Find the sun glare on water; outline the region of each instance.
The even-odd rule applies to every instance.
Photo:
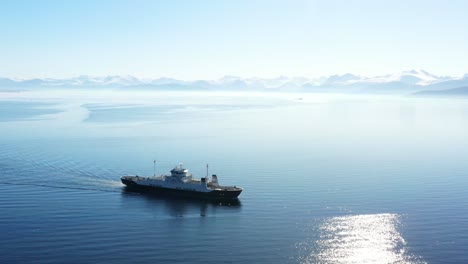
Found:
[[[315,243],[315,251],[305,259],[302,263],[425,263],[418,258],[410,255],[407,251],[406,242],[398,230],[399,222],[399,216],[395,214],[372,214],[370,215],[359,215],[335,217],[325,220],[319,228],[319,239]]]

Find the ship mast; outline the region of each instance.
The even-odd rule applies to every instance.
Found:
[[[154,176],[156,176],[156,160],[153,160],[154,166]]]

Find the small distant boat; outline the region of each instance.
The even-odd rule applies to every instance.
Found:
[[[181,163],[170,171],[171,175],[166,175],[156,176],[156,172],[153,177],[131,176],[122,176],[121,179],[122,183],[133,189],[160,194],[173,194],[183,196],[206,198],[213,199],[234,199],[238,197],[243,190],[241,187],[233,186],[225,186],[219,185],[217,175],[212,174],[211,179],[208,176],[208,164],[207,167],[207,176],[196,180],[189,171]]]

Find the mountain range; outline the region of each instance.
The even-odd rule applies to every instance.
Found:
[[[288,77],[282,76],[275,78],[243,78],[235,76],[225,76],[217,80],[205,80],[187,81],[168,78],[144,79],[131,76],[114,76],[96,77],[84,75],[72,78],[60,79],[49,78],[39,79],[22,79],[0,78],[0,89],[25,89],[52,88],[107,88],[130,89],[177,90],[227,90],[244,91],[248,90],[257,91],[289,91],[312,92],[334,92],[357,93],[413,93],[423,91],[438,91],[468,86],[468,73],[461,77],[455,77],[435,75],[423,70],[411,70],[393,74],[370,77],[355,75],[350,73],[316,78],[296,77]]]

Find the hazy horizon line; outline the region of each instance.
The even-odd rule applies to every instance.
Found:
[[[103,75],[83,74],[78,74],[69,76],[57,77],[50,77],[52,76],[42,77],[38,76],[32,77],[16,77],[1,75],[0,78],[13,80],[16,81],[21,81],[39,79],[56,79],[54,80],[70,79],[82,77],[94,78],[115,77],[130,77],[142,80],[148,79],[152,80],[163,79],[170,79],[189,82],[194,81],[210,81],[219,80],[228,77],[243,79],[270,79],[287,78],[291,79],[296,78],[317,79],[335,76],[351,75],[364,78],[374,78],[400,74],[423,73],[434,76],[444,78],[442,77],[451,78],[462,78],[468,75],[468,71],[460,75],[440,75],[420,68],[415,69],[402,70],[397,72],[392,72],[375,75],[367,74],[361,74],[350,72],[341,72],[332,74],[314,75],[289,75],[283,74],[272,76],[260,76],[256,75],[250,76],[244,76],[233,74],[224,74],[224,75],[212,78],[198,78],[194,79],[188,78],[180,78],[172,76],[144,76],[144,77],[132,74],[107,74]]]

